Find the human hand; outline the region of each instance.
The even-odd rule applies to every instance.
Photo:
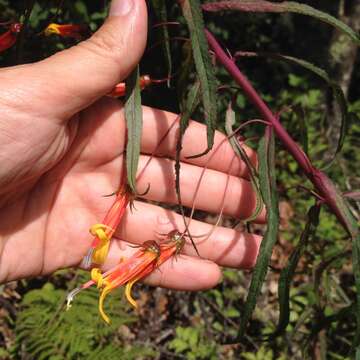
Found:
[[[140,59],[146,43],[147,16],[145,1],[114,0],[109,18],[99,31],[88,40],[38,63],[1,69],[0,109],[3,115],[0,121],[0,282],[32,276],[48,274],[58,269],[78,265],[88,249],[92,239],[88,231],[90,226],[102,219],[113,201],[113,197],[102,197],[118,189],[124,163],[125,125],[122,107],[118,101],[104,97],[117,83],[125,78]],[[191,206],[198,179],[204,165],[208,167],[199,191],[196,208],[215,213],[220,211],[226,183],[230,179],[225,201],[224,213],[239,218],[247,218],[255,208],[255,196],[248,181],[245,165],[238,159],[232,162],[233,152],[229,144],[224,143],[209,162],[210,155],[186,161],[187,156],[202,152],[206,146],[206,128],[202,125],[192,122],[184,138],[181,171],[181,186],[184,205]],[[218,265],[236,267],[251,267],[255,261],[261,237],[218,226],[207,240],[199,242],[198,248],[202,258],[197,258],[191,245],[185,245],[184,252],[176,261],[166,263],[146,280],[150,283],[178,289],[195,290],[214,286],[221,279]],[[183,230],[183,219],[173,212],[151,204],[135,201],[135,211],[127,212],[115,236],[105,268],[115,265],[121,258],[135,251],[129,244],[156,238],[157,233],[165,233],[176,228]],[[150,189],[144,198],[166,203],[176,203],[174,184],[174,162],[168,158],[174,157],[177,131],[176,126],[171,131],[137,184],[140,194],[150,183]],[[144,122],[139,169],[143,167],[176,116],[160,110],[144,108]],[[189,231],[194,235],[208,233],[212,225],[192,220]],[[217,132],[214,147],[225,137]],[[248,155],[255,160],[255,153],[248,148]],[[263,213],[257,220],[264,221]]]

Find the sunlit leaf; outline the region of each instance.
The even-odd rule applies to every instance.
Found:
[[[248,218],[243,220],[245,222],[249,222],[257,218],[261,211],[263,207],[263,203],[262,198],[260,191],[259,182],[258,177],[254,168],[250,160],[242,146],[233,132],[234,131],[233,127],[236,123],[235,114],[230,101],[226,113],[225,124],[225,128],[226,132],[229,137],[230,144],[231,144],[235,152],[242,160],[245,164],[249,173],[250,180],[254,191],[256,195],[256,204],[254,212]]]
[[[274,333],[270,335],[271,339],[281,334],[286,328],[289,323],[290,317],[290,287],[299,261],[310,239],[314,234],[318,225],[319,221],[320,205],[316,204],[310,208],[308,215],[308,219],[299,241],[291,255],[286,266],[281,272],[278,287],[279,304],[280,312],[278,325]]]
[[[165,57],[167,68],[167,74],[170,82],[170,78],[172,71],[172,61],[170,45],[170,39],[168,29],[166,25],[164,25],[159,28],[160,34],[160,38]],[[161,23],[167,23],[168,19],[166,4],[166,0],[152,0],[152,5],[155,11],[156,16]]]
[[[272,127],[267,127],[265,133],[260,142],[258,153],[259,155],[259,168],[260,190],[266,207],[267,215],[267,227],[260,248],[255,267],[254,268],[252,277],[242,316],[238,335],[240,339],[244,334],[246,330],[246,326],[253,312],[264,281],[267,273],[273,247],[275,245],[277,238],[279,222],[278,197],[277,196],[275,170],[275,142]]]
[[[343,22],[332,16],[326,13],[316,9],[308,5],[295,2],[289,2],[285,1],[280,3],[260,0],[245,1],[239,0],[231,0],[229,1],[222,1],[204,4],[202,8],[207,11],[212,11],[235,10],[245,12],[262,12],[283,13],[290,12],[310,16],[329,24],[348,35],[350,38],[358,44],[360,44],[360,38],[358,34]]]
[[[139,68],[137,66],[126,80],[126,90],[125,113],[127,128],[126,164],[128,184],[134,194],[136,193],[136,175],[140,153],[141,136],[142,128],[142,115],[141,98],[139,82]]]
[[[182,148],[182,144],[183,136],[189,124],[190,117],[200,102],[200,82],[198,81],[193,84],[190,90],[186,101],[182,107],[182,112],[180,118],[180,126],[179,133],[177,141],[175,161],[175,173],[176,177],[175,181],[175,185],[178,203],[183,219],[185,219],[185,215],[182,203],[181,191],[180,186],[180,157]],[[191,241],[196,251],[199,255],[197,248],[192,238],[190,233],[188,232]],[[187,227],[186,221],[184,226]]]
[[[190,32],[190,37],[192,45],[193,55],[196,69],[201,85],[201,93],[204,112],[205,122],[207,126],[207,149],[201,154],[197,154],[196,156],[202,155],[208,152],[212,148],[214,140],[214,134],[216,126],[217,116],[216,85],[215,77],[213,67],[210,60],[209,51],[204,31],[204,25],[199,0],[182,0],[180,4]]]
[[[337,147],[333,156],[333,159],[337,154],[341,150],[345,140],[347,125],[349,122],[351,114],[349,113],[347,101],[344,93],[339,85],[331,79],[327,72],[319,67],[305,60],[285,55],[275,53],[259,52],[258,53],[252,52],[237,52],[236,55],[238,56],[255,57],[259,56],[279,60],[298,65],[310,71],[318,76],[325,81],[332,91],[332,95],[333,95],[339,108],[341,116],[341,124]],[[331,160],[329,163],[333,162]]]
[[[353,347],[356,348],[360,346],[360,238],[359,225],[357,221],[354,217],[347,201],[337,188],[336,186],[329,178],[326,174],[318,170],[314,170],[314,176],[317,182],[321,182],[322,186],[326,189],[333,206],[337,211],[336,215],[344,227],[348,232],[352,240],[352,263],[355,281],[356,293],[356,303],[357,311],[356,309],[357,328],[353,343]]]

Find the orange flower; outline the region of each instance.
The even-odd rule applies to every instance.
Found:
[[[105,262],[109,249],[111,239],[123,216],[126,210],[126,208],[133,198],[132,193],[125,186],[125,189],[119,192],[116,196],[115,201],[103,220],[103,223],[93,225],[90,229],[90,233],[95,236],[87,255],[83,258],[82,266],[85,268],[89,268],[92,263],[100,265]]]
[[[159,245],[154,241],[146,241],[141,245],[141,249],[129,258],[123,261],[118,265],[102,275],[98,268],[93,269],[91,273],[92,280],[79,287],[70,292],[67,298],[67,304],[69,308],[75,295],[81,291],[95,284],[101,289],[99,301],[99,311],[105,322],[109,323],[110,319],[105,313],[103,309],[103,304],[106,297],[111,291],[120,286],[126,285],[125,290],[125,296],[132,306],[137,308],[137,304],[131,295],[131,291],[134,284],[147,276],[163,263],[173,256],[178,254],[181,250],[185,242],[182,234],[175,230],[168,234],[169,241]]]
[[[68,37],[73,38],[77,40],[81,40],[85,37],[89,36],[90,32],[90,28],[86,25],[72,24],[65,24],[61,25],[61,24],[52,23],[48,25],[44,31],[45,36],[58,35],[62,37]]]

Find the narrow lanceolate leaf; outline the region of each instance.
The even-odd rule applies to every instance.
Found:
[[[227,10],[235,10],[245,12],[262,12],[283,13],[290,12],[313,17],[334,27],[346,34],[355,42],[360,45],[360,38],[358,34],[347,25],[333,16],[307,5],[296,2],[286,1],[278,3],[260,0],[245,1],[239,0],[231,0],[229,1],[222,1],[204,4],[202,7],[204,11],[214,11],[212,12]]]
[[[189,92],[187,100],[181,114],[180,121],[180,126],[179,133],[177,141],[175,162],[176,184],[176,191],[178,198],[180,207],[181,206],[180,183],[180,156],[182,148],[182,142],[183,136],[188,126],[191,115],[199,104],[200,100],[200,82],[198,81],[194,83]]]
[[[247,324],[251,316],[256,305],[256,301],[261,291],[262,285],[266,276],[272,252],[273,247],[276,241],[278,232],[279,221],[278,200],[276,187],[275,168],[275,143],[272,127],[267,127],[264,135],[260,142],[259,151],[259,168],[260,190],[266,207],[267,215],[267,228],[262,241],[251,281],[241,320],[239,332],[239,339],[243,336],[245,332]]]
[[[296,106],[292,106],[292,111],[296,118],[299,125],[300,137],[299,142],[302,147],[303,150],[309,157],[308,152],[309,147],[308,144],[308,125],[306,115],[304,109],[301,105],[294,105]]]
[[[356,350],[356,356],[360,355],[360,235],[359,233],[352,237],[352,254],[353,270],[355,279],[356,291],[357,292],[356,297],[356,311],[354,312],[357,322],[357,326],[356,331],[353,342],[353,346]]]
[[[200,82],[201,86],[202,104],[203,102],[205,120],[207,127],[207,148],[204,153],[196,156],[203,155],[212,148],[214,140],[214,134],[216,126],[217,114],[216,89],[216,82],[213,67],[210,59],[208,46],[205,35],[204,26],[199,0],[182,0],[180,3],[185,18],[189,28],[193,54],[196,69]]]
[[[134,194],[136,194],[136,175],[140,153],[140,149],[142,125],[142,116],[141,97],[139,83],[139,67],[137,66],[126,80],[126,90],[125,113],[127,128],[126,164],[127,176],[128,184]]]
[[[179,133],[177,141],[175,162],[176,182],[176,191],[179,201],[179,205],[181,205],[180,184],[180,156],[182,148],[182,142],[183,136],[188,126],[190,118],[192,114],[195,110],[199,104],[200,100],[200,82],[198,81],[194,83],[189,92],[187,100],[183,107],[180,119],[180,126]]]
[[[270,339],[279,335],[284,331],[285,331],[290,319],[290,287],[299,261],[310,239],[314,234],[318,225],[320,209],[320,205],[316,204],[310,208],[308,215],[308,219],[303,232],[297,245],[290,257],[287,265],[281,272],[278,287],[279,304],[280,312],[278,325],[274,333],[270,335]]]
[[[181,62],[179,70],[179,74],[177,78],[176,87],[177,95],[179,103],[180,111],[182,114],[186,109],[186,104],[188,96],[189,87],[189,83],[191,83],[190,77],[194,71],[194,62],[192,49],[190,41],[183,44],[182,51],[182,55]]]
[[[285,55],[275,53],[259,52],[237,52],[235,56],[257,57],[258,56],[263,57],[270,58],[301,66],[314,74],[318,76],[325,81],[332,91],[332,95],[333,95],[339,108],[341,116],[341,127],[339,136],[338,140],[338,144],[333,157],[334,158],[340,150],[341,150],[345,140],[347,125],[349,122],[351,115],[348,110],[348,106],[346,98],[340,86],[336,82],[332,81],[330,77],[326,71],[319,67],[305,60]],[[333,161],[331,159],[330,163]]]
[[[182,203],[181,191],[180,186],[180,158],[182,147],[183,136],[189,124],[190,118],[192,114],[200,103],[200,82],[196,81],[192,86],[189,92],[186,100],[181,107],[182,111],[180,119],[180,126],[179,133],[177,141],[175,161],[175,173],[176,177],[175,181],[175,185],[178,203],[180,208],[181,214],[184,220],[185,226],[187,231],[187,224],[185,219],[185,215]],[[188,232],[191,241],[198,255],[200,256],[196,246],[191,236],[190,232]]]
[[[170,39],[168,29],[166,25],[164,25],[159,28],[160,34],[160,38],[165,57],[167,68],[167,74],[170,82],[172,70],[172,62],[170,44]],[[157,18],[161,23],[166,23],[168,20],[166,4],[165,0],[152,0],[152,4]]]
[[[246,153],[237,138],[233,128],[236,121],[235,117],[235,113],[230,102],[227,109],[226,114],[225,125],[225,129],[230,142],[235,152],[242,160],[245,164],[249,173],[250,180],[254,191],[256,195],[256,204],[255,209],[252,215],[246,219],[242,220],[245,222],[249,222],[255,219],[260,213],[262,209],[263,205],[262,197],[260,191],[259,180],[255,169]]]
[[[348,202],[336,187],[334,183],[330,180],[328,176],[319,170],[315,169],[314,170],[313,176],[316,181],[326,192],[330,197],[328,201],[329,205],[337,211],[337,217],[341,220],[342,224],[349,234],[352,240],[352,258],[356,292],[356,312],[357,328],[353,343],[353,347],[358,349],[356,350],[360,352],[360,236],[359,225],[357,221],[354,217],[350,209]]]

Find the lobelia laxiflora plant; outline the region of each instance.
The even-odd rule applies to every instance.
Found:
[[[326,206],[335,215],[352,239],[353,266],[356,288],[356,299],[352,303],[358,323],[354,344],[360,356],[358,345],[360,338],[360,242],[358,224],[351,212],[344,196],[326,174],[315,166],[280,121],[281,116],[273,112],[236,64],[236,51],[233,57],[206,27],[203,12],[228,16],[230,10],[251,13],[291,13],[311,16],[333,26],[358,44],[360,43],[358,34],[339,20],[307,5],[295,2],[276,2],[260,0],[246,1],[242,0],[220,1],[181,0],[171,5],[164,0],[151,0],[150,5],[161,25],[155,29],[163,47],[169,83],[172,72],[177,75],[171,77],[178,88],[178,104],[181,111],[179,136],[176,155],[176,186],[180,204],[179,179],[181,175],[180,156],[183,136],[189,123],[190,116],[199,109],[207,126],[207,146],[201,154],[193,154],[194,158],[211,150],[216,123],[220,118],[217,103],[219,96],[215,73],[221,64],[229,74],[229,82],[234,82],[242,88],[244,94],[261,116],[260,121],[267,126],[259,148],[260,165],[258,172],[253,169],[253,182],[267,209],[268,225],[245,303],[237,337],[232,341],[240,341],[245,333],[247,324],[250,319],[266,275],[273,247],[277,238],[279,221],[276,191],[274,153],[275,137],[293,158],[313,185],[311,192],[315,198],[315,205],[310,209],[308,222],[301,237],[301,243],[291,256],[287,265],[281,273],[279,283],[279,301],[280,309],[279,324],[275,333],[269,334],[269,338],[283,334],[289,323],[289,290],[300,256],[316,229],[320,208]],[[184,235],[177,232],[170,236],[172,242],[167,243],[145,242],[134,255],[121,261],[119,265],[104,274],[99,269],[106,259],[111,239],[136,191],[136,175],[139,153],[142,124],[140,91],[157,82],[147,75],[141,76],[137,68],[128,80],[117,85],[108,96],[125,98],[126,117],[128,128],[128,139],[126,155],[127,179],[117,193],[114,201],[103,221],[90,227],[90,232],[95,237],[82,265],[87,268],[95,266],[92,272],[92,279],[69,294],[68,301],[80,290],[96,285],[100,288],[99,310],[105,321],[109,320],[103,309],[103,302],[108,293],[118,286],[126,286],[125,294],[132,306],[136,304],[130,293],[133,284],[145,277],[180,251],[183,244]],[[171,24],[168,10],[170,6],[181,12],[188,29],[189,39],[184,46],[184,54],[178,70],[173,68],[178,64],[173,59],[170,31],[167,24]],[[49,20],[42,34],[49,36],[55,34],[60,39],[68,37],[79,40],[89,35],[88,27],[68,21],[63,22],[60,15],[59,24]],[[0,37],[0,52],[11,51],[16,44],[21,30],[28,29],[30,14],[35,2],[31,0],[29,7],[21,19],[22,23],[13,24]],[[342,109],[342,119],[344,124],[348,117],[347,103],[341,91],[323,70],[303,61],[287,56],[280,57],[304,66],[327,80]],[[247,162],[241,144],[230,127],[227,131],[236,152]],[[343,125],[337,151],[341,149],[345,134]],[[183,36],[184,27],[177,22],[173,32],[180,28]],[[230,105],[227,113],[233,112]],[[19,45],[19,54],[23,45]],[[189,86],[193,81],[195,86]]]
[[[325,205],[333,212],[349,235],[352,240],[353,252],[353,266],[357,295],[357,308],[356,315],[358,328],[353,342],[357,355],[360,355],[360,237],[358,224],[351,211],[345,198],[325,173],[314,166],[308,157],[300,147],[292,138],[280,122],[279,115],[274,115],[267,105],[235,63],[234,59],[224,51],[213,35],[200,23],[196,31],[202,33],[204,44],[206,40],[216,59],[226,69],[230,76],[242,89],[245,95],[267,122],[288,152],[296,161],[304,173],[314,186],[318,206]],[[239,330],[239,340],[244,335],[247,323],[256,304],[256,299],[260,293],[261,287],[264,281],[272,250],[276,240],[278,224],[278,216],[276,212],[277,203],[275,198],[269,193],[268,201],[266,201],[267,191],[273,191],[275,181],[270,179],[274,177],[274,166],[271,170],[268,164],[264,169],[269,172],[262,177],[268,177],[269,183],[260,189],[268,212],[268,230],[265,234],[245,305],[242,319]],[[320,18],[338,28],[360,45],[359,36],[347,26],[329,15],[320,12],[306,5],[293,2],[286,2],[278,4],[267,1],[221,1],[203,5],[203,10],[216,12],[226,10],[253,12],[287,12],[291,11]],[[195,0],[180,1],[186,12],[191,13],[190,17],[200,11],[200,2]],[[269,158],[271,145],[267,150],[258,155]],[[340,134],[338,151],[341,147],[344,134]],[[270,142],[268,130],[264,140]],[[287,286],[290,286],[291,278],[287,277]],[[189,24],[190,32],[196,30],[191,30],[194,24]],[[279,294],[281,293],[280,287],[285,285],[279,283]],[[346,115],[342,119],[346,121]],[[274,161],[270,159],[270,163]]]

